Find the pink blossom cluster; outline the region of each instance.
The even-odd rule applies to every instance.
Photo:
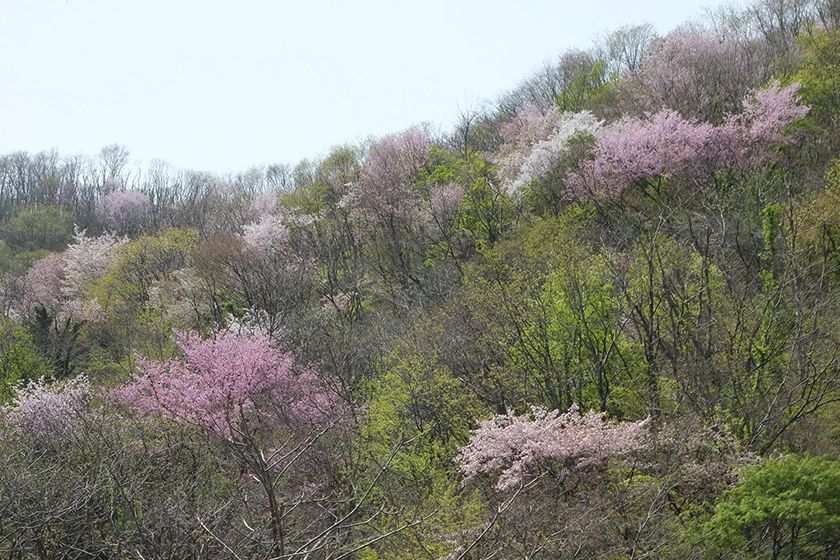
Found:
[[[127,242],[127,239],[107,233],[97,237],[87,237],[85,231],[76,228],[73,242],[67,248],[63,253],[64,267],[64,281],[61,292],[66,298],[84,298],[90,285],[104,276],[123,245]]]
[[[625,118],[601,129],[596,135],[597,142],[592,158],[582,163],[579,168],[568,175],[567,179],[573,195],[604,194],[620,195],[638,180],[678,177],[700,180],[722,167],[741,169],[748,168],[771,157],[776,146],[787,139],[786,126],[807,114],[808,107],[798,104],[796,93],[800,85],[794,84],[784,87],[775,82],[767,88],[745,97],[743,113],[729,115],[720,126],[684,118],[675,111],[666,109],[642,118]]]
[[[244,226],[243,231],[242,238],[246,246],[265,254],[271,253],[285,246],[289,240],[289,229],[285,224],[282,216],[274,215],[263,215],[258,221]]]
[[[466,195],[465,190],[460,186],[456,184],[433,185],[429,193],[429,211],[431,219],[440,226],[451,223],[456,217],[460,206]]]
[[[107,194],[100,199],[96,208],[98,216],[109,229],[119,232],[126,232],[141,225],[150,207],[149,197],[140,191],[130,190],[117,190]]]
[[[87,411],[92,395],[90,384],[86,376],[80,376],[65,382],[48,384],[43,378],[29,383],[16,389],[12,404],[5,408],[4,413],[6,424],[13,432],[26,437],[39,444],[48,445],[65,443],[71,440],[76,434]]]
[[[27,317],[37,305],[43,306],[50,314],[57,314],[61,308],[63,301],[62,295],[65,284],[65,260],[63,254],[58,253],[47,256],[34,262],[30,267],[24,277],[21,315]]]
[[[126,240],[107,233],[97,237],[87,237],[84,230],[76,229],[74,239],[64,252],[50,255],[33,263],[24,278],[20,314],[25,317],[38,305],[42,306],[53,316],[64,318],[72,316],[79,319],[94,320],[100,316],[98,303],[87,299],[87,293],[91,285],[105,275]]]
[[[350,190],[342,201],[342,205],[359,210],[380,219],[390,219],[396,217],[405,217],[410,218],[415,215],[419,201],[419,193],[413,192],[412,181],[420,170],[428,161],[431,144],[431,139],[427,131],[419,127],[413,127],[401,133],[386,137],[371,147],[361,173],[360,181],[350,186]]]
[[[753,48],[731,37],[718,37],[700,28],[685,26],[670,33],[651,48],[640,68],[630,74],[621,86],[622,93],[629,97],[634,109],[641,111],[655,111],[661,108],[676,110],[686,117],[717,120],[728,112],[737,110],[738,101],[744,92],[758,83],[762,74]]]
[[[503,143],[499,151],[504,154],[520,150],[548,138],[558,125],[561,119],[561,114],[555,109],[544,110],[533,104],[529,104],[517,111],[513,118],[503,124],[500,129]]]
[[[743,113],[735,119],[743,125],[745,137],[761,146],[783,143],[788,139],[786,128],[789,124],[798,120],[807,115],[810,107],[800,104],[797,96],[801,85],[796,82],[782,88],[778,82],[773,82],[769,87],[759,90],[745,98]]]
[[[295,428],[323,421],[336,410],[336,402],[324,388],[314,369],[298,366],[293,356],[274,347],[267,336],[239,336],[219,332],[215,338],[203,339],[194,333],[176,333],[176,342],[184,357],[159,362],[142,359],[138,360],[140,372],[113,393],[115,400],[132,408],[141,414],[156,414],[178,421],[191,423],[212,434],[236,441],[254,430],[281,426]]]
[[[495,489],[503,491],[516,487],[538,472],[541,466],[558,463],[564,474],[597,466],[614,457],[623,457],[645,447],[646,420],[635,422],[610,422],[603,415],[592,411],[581,414],[575,405],[565,413],[533,406],[531,415],[517,415],[511,412],[482,422],[479,428],[473,431],[471,440],[459,453],[458,462],[465,481],[479,475],[500,473]]]
[[[578,132],[585,132],[593,135],[600,129],[601,123],[592,113],[586,111],[578,113],[566,113],[556,120],[553,128],[545,138],[519,150],[511,154],[502,162],[500,174],[508,189],[514,192],[520,190],[532,181],[545,178],[551,171],[557,167],[567,150],[569,139]]]

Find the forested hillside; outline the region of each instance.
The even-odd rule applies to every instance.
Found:
[[[233,176],[176,170],[161,162],[135,170],[126,147],[110,146],[94,157],[15,152],[0,159],[0,557],[20,559],[591,559],[830,559],[840,557],[840,37],[837,0],[760,0],[744,8],[725,7],[659,37],[650,25],[627,26],[604,35],[590,49],[566,51],[482,110],[462,113],[453,129],[441,132],[421,125],[358,145],[339,145],[322,159],[254,168]]]

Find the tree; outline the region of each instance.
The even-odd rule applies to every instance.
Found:
[[[5,409],[7,424],[17,433],[24,436],[31,443],[41,446],[60,446],[69,444],[77,434],[83,423],[83,416],[86,412],[92,396],[92,390],[86,377],[80,376],[58,384],[48,385],[43,378],[32,381],[16,389],[12,404]]]
[[[605,65],[606,74],[611,78],[616,78],[628,72],[633,72],[641,66],[649,50],[657,35],[654,27],[648,23],[637,25],[624,25],[601,38],[596,49],[597,58]]]
[[[291,467],[324,434],[323,426],[329,426],[340,412],[338,404],[326,389],[315,370],[298,365],[293,356],[276,348],[263,336],[243,337],[219,333],[214,339],[202,340],[197,334],[181,333],[175,338],[184,358],[158,362],[141,360],[138,373],[125,385],[114,392],[112,397],[142,414],[156,414],[195,426],[211,436],[230,442],[233,456],[258,479],[267,500],[270,520],[271,551],[282,555],[286,546],[286,498],[279,496],[276,478]],[[281,426],[293,436],[289,439],[273,431]]]
[[[795,77],[802,85],[801,94],[804,101],[810,105],[811,111],[807,119],[819,132],[827,153],[838,145],[837,132],[840,128],[840,58],[840,30],[817,32],[801,38],[805,52],[803,63]]]
[[[26,329],[13,323],[7,319],[0,319],[0,405],[14,396],[14,389],[19,383],[37,379],[48,375],[48,368],[42,357],[38,355],[34,347],[30,336]]]
[[[352,185],[340,204],[355,211],[360,221],[369,225],[368,230],[372,237],[369,248],[372,263],[387,283],[393,282],[401,290],[410,294],[423,286],[417,272],[419,258],[417,225],[422,199],[421,193],[414,184],[428,160],[431,141],[428,132],[421,128],[416,127],[401,133],[385,137],[371,147],[357,183]]]
[[[523,127],[518,133],[513,144],[505,150],[505,154],[500,162],[500,175],[507,189],[513,192],[519,191],[534,181],[545,179],[561,164],[564,157],[569,151],[569,141],[578,134],[595,134],[602,124],[589,112],[580,113],[565,113],[560,116],[544,117],[540,131],[530,131]]]
[[[670,33],[653,45],[641,64],[619,87],[619,101],[635,114],[658,111],[664,108],[674,110],[685,118],[720,123],[728,113],[736,112],[744,92],[761,84],[768,77],[757,58],[748,45],[729,37],[717,38],[705,30],[685,26]]]
[[[106,194],[98,201],[96,209],[100,220],[110,230],[120,234],[135,234],[141,231],[146,221],[150,208],[150,202],[148,196],[142,192],[131,190],[117,190]]]
[[[190,423],[215,436],[239,442],[261,430],[282,426],[297,429],[319,424],[332,416],[336,404],[322,386],[315,370],[298,367],[293,356],[273,347],[269,340],[263,336],[242,337],[220,333],[213,339],[203,340],[193,333],[179,333],[175,339],[185,358],[159,362],[140,360],[139,374],[114,394],[118,400],[145,414],[157,413],[177,421]]]
[[[20,315],[24,317],[30,317],[35,308],[40,307],[56,318],[62,309],[63,298],[62,293],[65,285],[65,263],[63,255],[59,253],[50,255],[33,263],[24,277],[24,293],[23,304]]]
[[[72,239],[73,228],[67,213],[62,207],[45,205],[25,208],[2,226],[3,237],[11,246],[20,251],[34,251],[40,249],[55,251],[63,249]]]
[[[582,162],[579,168],[570,172],[568,180],[572,192],[579,195],[600,193],[605,196],[619,197],[633,185],[650,186],[653,197],[657,197],[666,181],[679,180],[703,184],[712,181],[715,171],[721,168],[744,169],[757,165],[772,157],[777,146],[790,138],[787,126],[808,114],[808,107],[800,104],[797,97],[798,83],[783,87],[777,82],[768,87],[748,95],[742,100],[743,112],[725,116],[723,123],[719,125],[684,118],[675,111],[665,109],[643,118],[624,118],[603,128],[597,133],[592,158]]]
[[[606,420],[605,415],[590,411],[583,414],[574,406],[564,413],[533,407],[530,416],[508,413],[483,422],[473,433],[470,443],[462,449],[458,460],[463,474],[467,480],[478,475],[499,475],[496,484],[497,491],[513,490],[546,470],[554,476],[562,478],[572,473],[599,466],[611,458],[626,456],[641,449],[646,421],[613,423]]]
[[[85,231],[77,228],[74,235],[74,240],[62,254],[64,265],[64,284],[61,290],[61,294],[68,299],[84,300],[93,284],[105,276],[114,260],[118,257],[120,249],[128,240],[106,233],[98,237],[87,237]]]
[[[740,484],[728,493],[718,502],[714,515],[706,526],[709,535],[730,554],[739,549],[774,560],[782,558],[797,559],[834,557],[840,546],[840,463],[827,458],[790,455],[784,458],[767,460],[759,466],[747,469]]]

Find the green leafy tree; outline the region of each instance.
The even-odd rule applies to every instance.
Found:
[[[714,543],[721,547],[723,557],[729,558],[806,559],[834,559],[840,549],[840,462],[820,457],[797,456],[793,455],[765,462],[746,471],[742,482],[719,501],[714,515],[705,527]]]
[[[824,31],[807,34],[802,39],[805,55],[801,68],[794,78],[802,84],[801,94],[804,102],[810,105],[811,109],[806,121],[816,128],[827,143],[829,150],[838,145],[837,133],[840,128],[840,28],[830,31]]]
[[[49,369],[42,357],[38,355],[32,343],[31,337],[25,328],[17,325],[6,319],[0,319],[0,403],[7,401],[12,395],[12,387],[19,383],[49,375]]]
[[[55,251],[63,249],[73,238],[73,226],[69,214],[61,207],[49,205],[44,205],[25,208],[0,228],[0,234],[16,251],[35,251],[41,249]]]
[[[178,327],[154,303],[154,296],[169,297],[176,293],[180,286],[177,272],[187,267],[191,255],[195,249],[198,237],[197,231],[192,229],[170,228],[157,235],[142,236],[126,244],[109,268],[108,273],[91,287],[91,293],[98,301],[105,315],[107,325],[115,343],[113,348],[118,356],[130,359],[135,350],[141,350],[144,355],[165,357],[171,350],[169,335],[171,328]]]
[[[483,416],[484,410],[461,382],[432,360],[416,355],[401,356],[396,352],[382,361],[380,374],[364,387],[368,398],[366,419],[361,432],[372,459],[371,471],[377,472],[377,465],[385,463],[394,450],[394,443],[400,443],[380,481],[380,489],[395,508],[412,503],[412,508],[404,512],[403,516],[416,516],[418,507],[427,519],[425,523],[412,528],[398,538],[386,543],[367,558],[415,558],[418,545],[434,558],[446,555],[447,539],[458,533],[456,528],[464,528],[477,523],[480,506],[471,497],[460,493],[454,458],[458,450],[469,438],[473,418]]]

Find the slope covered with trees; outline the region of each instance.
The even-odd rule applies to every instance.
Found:
[[[175,170],[160,162],[132,172],[127,149],[110,145],[96,157],[17,153],[0,156],[0,554],[7,558],[503,559],[607,558],[611,559],[836,558],[840,553],[840,33],[835,0],[760,0],[744,8],[720,8],[661,37],[649,26],[627,26],[604,36],[590,49],[565,52],[481,111],[466,113],[444,134],[421,125],[358,145],[337,146],[323,159],[255,168],[234,176]]]

